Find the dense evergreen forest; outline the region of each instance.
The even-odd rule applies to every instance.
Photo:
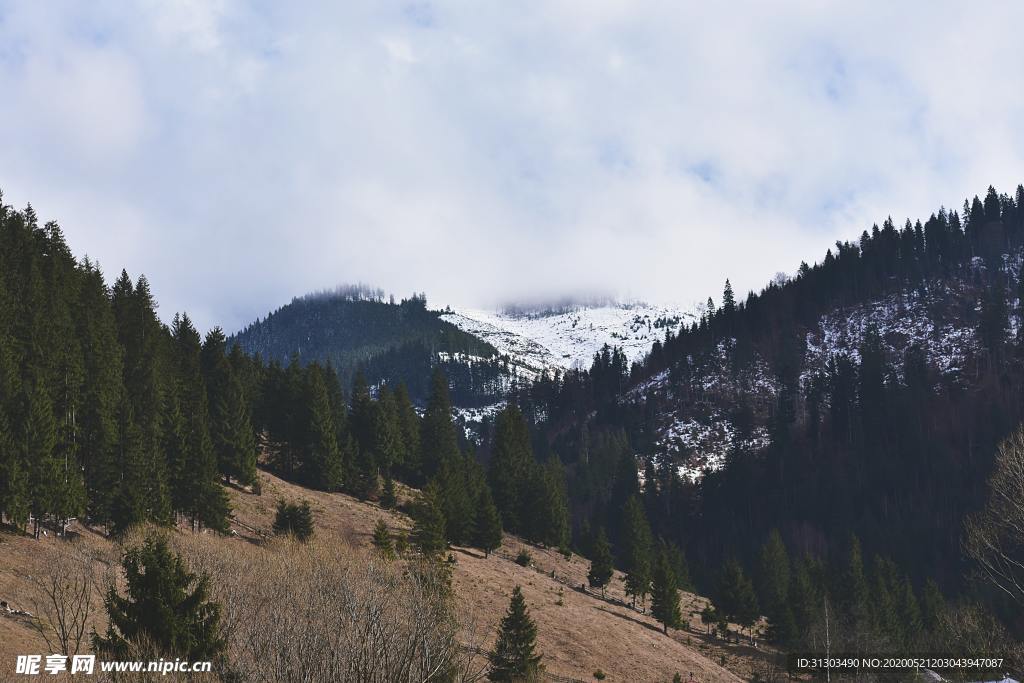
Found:
[[[840,242],[816,265],[801,264],[798,273],[738,302],[728,282],[718,307],[710,299],[700,320],[657,343],[645,361],[632,367],[612,348],[599,355],[590,370],[542,380],[517,398],[533,423],[538,453],[565,462],[577,543],[587,548],[598,523],[608,529],[619,557],[628,554],[630,531],[621,512],[639,498],[652,536],[673,540],[686,549],[699,587],[734,604],[739,569],[757,576],[765,551],[782,558],[793,585],[762,594],[762,605],[777,622],[791,620],[767,603],[806,603],[816,576],[818,593],[830,594],[850,618],[868,620],[868,606],[850,604],[869,595],[850,585],[870,581],[875,600],[907,601],[901,617],[876,628],[891,637],[918,628],[916,603],[942,591],[987,603],[1019,631],[1024,627],[1012,605],[967,580],[972,567],[961,550],[964,517],[982,506],[998,443],[1024,420],[1024,380],[1020,265],[1024,233],[1024,187],[1012,197],[990,188],[985,198],[965,203],[962,212],[941,210],[924,221],[897,226],[891,219],[863,233],[858,242]],[[820,331],[822,315],[848,316],[881,301],[894,307],[897,317],[922,300],[932,320],[951,319],[970,333],[962,337],[963,364],[942,368],[932,340],[901,339],[867,321],[857,344],[832,350],[821,365],[810,361],[806,339]],[[703,413],[727,418],[737,434],[724,466],[693,484],[679,476],[678,467],[687,454],[670,452],[658,437],[667,420]],[[797,633],[813,631],[810,613],[792,623]],[[765,448],[750,447],[755,429],[769,436]],[[728,592],[718,585],[723,576],[734,577]],[[764,382],[740,381],[759,373]]]
[[[108,528],[115,534],[145,520],[161,524],[185,521],[192,526],[224,530],[230,513],[222,483],[258,493],[257,462],[309,487],[393,500],[395,478],[425,489],[424,514],[441,521],[442,540],[494,549],[504,526],[538,542],[567,546],[569,525],[564,476],[556,461],[538,465],[532,454],[525,418],[513,407],[503,415],[490,471],[485,471],[453,421],[448,380],[440,367],[427,372],[428,398],[421,418],[404,384],[381,383],[372,392],[362,372],[356,372],[349,397],[332,365],[292,359],[287,365],[246,355],[216,327],[202,338],[185,313],[176,314],[170,326],[160,323],[147,279],[122,273],[109,287],[96,263],[73,258],[56,223],[40,225],[32,207],[19,211],[0,209],[0,470],[0,512],[4,523],[39,534],[42,525],[60,531],[71,517]],[[400,305],[433,319],[420,300]]]
[[[293,360],[332,365],[344,386],[350,386],[357,373],[361,373],[373,386],[381,383],[404,384],[415,402],[422,403],[428,397],[431,369],[440,366],[449,378],[453,398],[462,406],[482,405],[493,401],[507,390],[512,375],[508,365],[491,345],[441,319],[438,312],[428,309],[425,295],[415,294],[396,303],[393,297],[386,301],[383,292],[350,286],[296,298],[290,303],[249,325],[230,339],[249,354],[284,363]]]
[[[958,212],[940,211],[925,223],[896,228],[892,221],[828,252],[823,261],[738,302],[729,287],[694,325],[667,333],[643,362],[630,367],[619,350],[605,348],[588,370],[545,377],[508,395],[508,404],[471,441],[452,419],[451,380],[437,363],[422,370],[423,404],[402,381],[370,380],[360,364],[350,365],[351,382],[328,360],[250,356],[216,328],[201,336],[184,312],[163,325],[147,280],[123,272],[109,286],[97,264],[72,256],[56,223],[40,225],[33,209],[0,208],[0,518],[17,529],[61,528],[73,516],[116,534],[141,521],[225,530],[230,515],[224,485],[258,495],[257,464],[307,486],[395,504],[395,480],[420,488],[413,540],[426,555],[440,555],[448,543],[497,548],[503,530],[592,558],[591,586],[605,586],[613,564],[627,572],[626,590],[640,606],[648,602],[667,628],[678,621],[670,587],[693,587],[715,599],[704,619],[710,628],[725,619],[748,626],[767,613],[774,638],[787,647],[818,647],[829,612],[844,625],[842,643],[833,632],[833,647],[941,647],[974,634],[1021,628],[1007,602],[966,580],[968,568],[959,547],[964,516],[981,506],[997,443],[1021,422],[1021,362],[1019,272],[1024,223],[1024,187],[1012,198],[991,192]],[[940,372],[928,350],[910,342],[897,358],[880,332],[867,329],[855,353],[833,353],[822,368],[806,362],[804,340],[823,315],[883,298],[928,297],[934,306],[950,308],[976,333],[967,364],[953,372]],[[658,431],[671,417],[710,410],[726,415],[739,434],[766,429],[769,445],[755,450],[739,437],[723,468],[693,482],[679,476],[680,454],[664,449]],[[768,399],[728,381],[760,364],[770,369]],[[388,309],[381,315],[431,316],[420,298],[393,305],[348,298]],[[705,381],[711,365],[725,369],[718,383]]]

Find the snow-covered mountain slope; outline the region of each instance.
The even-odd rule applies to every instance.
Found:
[[[920,347],[937,383],[936,392],[951,386],[964,386],[969,380],[961,375],[981,349],[977,329],[980,313],[979,290],[970,280],[950,278],[944,281],[933,281],[854,306],[839,308],[820,316],[810,328],[802,330],[804,338],[800,375],[800,391],[805,395],[814,376],[826,374],[830,357],[847,356],[855,363],[860,363],[860,349],[868,329],[877,330],[888,365],[887,382],[901,383],[904,357],[911,345]],[[780,384],[765,358],[753,350],[745,362],[737,366],[735,339],[722,339],[709,352],[688,358],[683,369],[661,371],[633,387],[623,400],[640,402],[658,394],[666,398],[655,440],[658,456],[669,456],[679,464],[679,474],[695,482],[706,469],[719,470],[736,443],[736,431],[730,420],[730,409],[742,403],[752,408],[762,419],[742,445],[747,451],[755,451],[771,444],[763,420],[776,402]],[[1010,343],[1018,334],[1018,316],[1009,314],[1005,340]],[[1024,302],[1009,299],[1010,311],[1019,311]],[[1013,261],[1013,273],[1019,272],[1019,261]],[[698,401],[684,399],[699,395]],[[820,398],[827,405],[828,395]]]
[[[535,376],[543,371],[563,370],[590,366],[594,356],[605,345],[621,348],[631,362],[644,356],[656,340],[664,337],[666,328],[676,331],[682,323],[690,323],[694,318],[693,313],[683,308],[637,304],[585,306],[564,311],[529,314],[467,309],[444,313],[442,319],[490,343],[502,354],[508,356],[521,373]]]

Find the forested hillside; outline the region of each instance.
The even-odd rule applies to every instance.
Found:
[[[537,383],[519,401],[533,419],[539,450],[565,460],[576,539],[585,546],[598,523],[613,531],[615,549],[628,548],[632,530],[623,527],[621,511],[638,496],[653,533],[685,546],[699,585],[715,590],[723,602],[736,604],[741,571],[760,579],[761,607],[789,634],[813,632],[817,618],[806,607],[828,594],[855,630],[892,643],[929,629],[920,627],[939,591],[981,600],[1020,630],[1019,613],[998,595],[978,595],[978,584],[966,581],[972,566],[961,550],[965,516],[982,507],[998,443],[1024,420],[1020,272],[1024,225],[1024,187],[1013,197],[993,191],[964,205],[962,212],[941,210],[924,220],[898,227],[891,219],[864,232],[858,241],[839,243],[816,265],[801,264],[797,273],[739,301],[728,284],[718,304],[709,299],[701,319],[658,342],[644,362],[630,366],[614,348],[597,356],[592,369]],[[790,578],[770,589],[772,566],[785,568],[774,572]]]
[[[485,471],[453,419],[448,380],[441,367],[424,366],[420,382],[430,388],[421,418],[404,383],[380,383],[372,393],[363,372],[356,372],[348,393],[332,366],[293,359],[286,365],[247,355],[215,328],[202,337],[185,313],[176,314],[170,326],[161,323],[145,276],[132,280],[124,270],[109,288],[96,264],[73,258],[56,223],[40,225],[33,209],[0,209],[0,521],[38,534],[44,524],[59,532],[70,517],[119,533],[143,521],[166,525],[187,519],[192,528],[224,529],[230,512],[221,482],[255,492],[257,459],[285,477],[323,491],[345,491],[362,498],[393,499],[395,478],[426,489],[423,505],[437,532],[431,547],[450,541],[489,548],[500,542],[502,526],[553,546],[567,545],[569,524],[564,481],[557,459],[542,465],[533,458],[525,419],[514,406],[502,412],[490,470]],[[374,304],[436,321],[420,299],[397,306]]]
[[[398,303],[386,301],[382,292],[355,287],[348,287],[298,298],[247,327],[232,338],[247,353],[284,364],[295,358],[304,365],[313,362],[334,367],[345,387],[350,385],[357,371],[361,371],[370,383],[404,383],[415,401],[421,403],[427,398],[429,373],[435,367],[442,367],[451,380],[453,395],[460,405],[476,405],[492,401],[507,389],[512,374],[493,346],[441,319],[438,312],[428,310],[425,295],[414,295]]]
[[[854,243],[841,243],[820,262],[739,301],[727,284],[719,305],[709,301],[699,321],[666,334],[643,362],[631,365],[619,349],[603,348],[589,370],[571,370],[516,387],[471,442],[453,420],[451,389],[459,384],[428,359],[415,376],[427,400],[421,415],[406,384],[351,367],[351,384],[328,362],[292,357],[287,363],[246,353],[215,328],[202,337],[184,312],[163,325],[146,278],[120,274],[109,287],[96,264],[72,256],[56,223],[40,225],[33,209],[0,208],[0,521],[17,531],[62,530],[69,517],[115,537],[143,522],[224,531],[231,516],[225,484],[248,496],[259,494],[257,465],[309,488],[347,493],[393,508],[397,481],[419,488],[410,542],[427,558],[442,558],[449,543],[494,550],[507,530],[546,546],[590,557],[589,585],[603,592],[619,567],[631,602],[650,611],[666,630],[680,626],[678,589],[692,586],[713,598],[701,621],[726,633],[737,623],[749,634],[766,614],[771,638],[785,649],[835,648],[940,651],[971,639],[996,652],[1022,624],[1011,600],[969,577],[974,564],[961,549],[965,517],[984,506],[998,443],[1023,421],[1020,268],[1024,223],[1024,187],[1012,198],[996,194],[899,229],[889,220]],[[440,323],[419,298],[394,305],[348,297],[346,306]],[[826,635],[828,618],[843,628]]]
[[[170,328],[159,321],[146,277],[132,280],[124,270],[109,288],[97,264],[72,257],[57,223],[40,224],[31,206],[20,212],[3,205],[0,209],[0,511],[9,523],[21,528],[31,517],[35,533],[44,522],[59,528],[68,518],[85,516],[119,531],[145,519],[167,524],[177,517],[189,518],[193,526],[224,527],[228,506],[218,479],[222,476],[244,484],[252,483],[255,469],[255,444],[248,406],[235,369],[242,355],[227,358],[223,334],[215,328],[203,342],[186,314],[176,315]]]

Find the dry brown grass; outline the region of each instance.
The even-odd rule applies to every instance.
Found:
[[[453,548],[454,622],[435,610],[436,586],[428,576],[410,580],[405,562],[383,562],[369,549],[373,526],[383,518],[393,531],[406,532],[412,524],[405,515],[344,496],[308,490],[261,472],[262,497],[230,490],[234,515],[231,538],[184,532],[172,534],[174,544],[193,567],[211,574],[230,643],[230,658],[256,680],[287,681],[304,668],[316,667],[315,675],[301,680],[375,680],[369,672],[386,667],[383,652],[400,650],[398,644],[416,642],[436,653],[451,638],[470,648],[485,649],[493,643],[496,625],[505,611],[512,588],[520,584],[538,628],[538,646],[549,674],[590,682],[599,668],[609,681],[671,681],[675,672],[702,682],[749,680],[762,654],[748,647],[704,638],[698,615],[706,600],[684,592],[682,599],[683,615],[690,618],[690,628],[664,635],[652,617],[627,607],[620,574],[616,574],[605,598],[578,589],[586,580],[588,561],[577,556],[567,559],[555,551],[529,546],[534,566],[521,567],[511,560],[524,543],[511,536],[490,559],[473,549]],[[38,590],[31,578],[68,549],[68,542],[50,537],[39,540],[0,534],[0,598],[28,611]],[[270,538],[276,499],[310,500],[316,520],[315,540],[306,547]],[[44,653],[45,643],[26,618],[0,617],[0,680],[13,671],[15,653]],[[100,573],[115,567],[121,549],[98,533],[78,528],[73,545],[92,556]],[[469,680],[485,666],[483,656],[453,662]],[[89,617],[89,627],[106,628],[101,605]],[[443,663],[419,659],[422,671]],[[372,632],[355,639],[361,627]],[[292,645],[286,648],[275,647],[282,639]]]

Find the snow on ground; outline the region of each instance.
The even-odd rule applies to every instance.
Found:
[[[806,369],[801,380],[806,381],[810,372],[822,371],[829,356],[837,353],[848,355],[855,363],[860,361],[859,347],[869,326],[874,326],[879,334],[893,371],[899,374],[903,354],[910,345],[919,344],[929,360],[943,376],[955,375],[961,370],[968,356],[977,350],[978,343],[973,326],[966,324],[961,317],[962,312],[947,302],[956,300],[957,293],[943,285],[943,290],[924,293],[910,291],[904,295],[893,295],[866,305],[836,311],[821,318],[817,330],[808,334],[806,341]]]
[[[753,452],[769,446],[770,439],[765,428],[757,427],[749,437],[738,444],[736,430],[730,421],[722,415],[715,415],[711,419],[700,421],[690,418],[677,419],[664,430],[657,444],[659,451],[681,461],[678,470],[680,476],[694,482],[698,481],[706,470],[717,471],[724,466],[727,454],[737,445],[741,445],[745,451]]]
[[[577,308],[569,311],[528,315],[473,309],[444,313],[441,318],[491,343],[501,354],[509,356],[514,365],[535,376],[544,371],[589,368],[595,354],[605,345],[621,348],[630,362],[639,360],[648,353],[655,340],[664,338],[666,326],[675,332],[683,322],[690,323],[694,317],[692,313],[681,308],[650,305],[640,303]]]
[[[456,423],[462,426],[465,436],[469,440],[479,444],[481,439],[480,428],[485,419],[494,419],[498,413],[506,407],[507,401],[499,401],[485,406],[468,408],[458,407],[453,407],[453,413]]]

